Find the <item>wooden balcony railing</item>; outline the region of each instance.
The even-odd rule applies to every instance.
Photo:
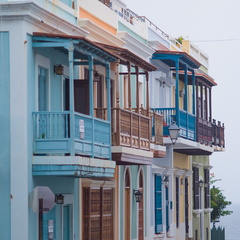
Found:
[[[63,112],[33,112],[33,127],[34,149],[34,154],[62,153],[71,153],[73,148],[75,154],[100,158],[109,159],[111,158],[111,150],[110,133],[111,135],[110,122],[105,120],[104,120],[87,115],[75,112],[74,115],[74,124],[72,127],[70,124],[70,114],[67,110]],[[71,127],[75,128],[74,129],[74,136],[70,136]]]
[[[225,147],[225,132],[224,134],[225,128],[223,123],[222,125],[220,121],[219,120],[217,124],[215,119],[213,119],[212,128],[212,143],[213,145],[221,147]]]
[[[197,141],[203,144],[210,146],[212,145],[212,123],[204,119],[200,118],[198,118],[197,123]]]
[[[151,126],[150,118],[134,112],[127,110],[119,108],[113,108],[112,111],[112,144],[115,146],[123,146],[140,149],[146,150],[150,150],[150,146],[151,134],[150,132]]]
[[[163,115],[158,114],[155,112],[154,111],[151,115],[152,119],[152,142],[157,145],[163,145]]]

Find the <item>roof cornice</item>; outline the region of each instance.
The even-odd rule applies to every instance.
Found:
[[[12,3],[6,2],[8,3],[1,3],[1,20],[25,20],[37,26],[39,31],[55,33],[63,33],[71,35],[77,35],[82,37],[86,37],[89,33],[85,30],[59,17],[44,9],[38,5],[32,2],[10,2]]]

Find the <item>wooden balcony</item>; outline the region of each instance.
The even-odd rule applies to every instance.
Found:
[[[33,112],[33,139],[34,143],[33,150],[34,154],[57,154],[61,153],[66,154],[73,152],[77,155],[88,156],[95,158],[110,159],[111,157],[110,126],[110,122],[105,120],[74,112],[74,126],[70,125],[70,115],[69,111],[64,111],[62,112]],[[74,128],[74,136],[70,136],[71,128],[72,127]]]
[[[151,116],[152,120],[152,142],[156,145],[163,145],[163,115],[161,115],[155,112],[152,112]]]
[[[216,121],[214,118],[212,122],[211,122],[204,119],[198,118],[198,123],[197,125],[198,131],[197,137],[198,135],[198,142],[210,146],[214,146],[222,148],[225,148],[225,143],[224,130],[225,128],[223,123],[222,125],[220,121],[216,122]]]
[[[223,123],[222,125],[220,121],[219,120],[217,124],[216,125],[216,121],[217,120],[213,119],[212,126],[212,144],[221,148],[225,148],[225,128]]]
[[[139,113],[133,112],[125,109],[117,108],[113,108],[112,111],[112,146],[122,146],[139,149],[149,151],[150,149],[151,134],[150,133],[151,122],[150,118]]]

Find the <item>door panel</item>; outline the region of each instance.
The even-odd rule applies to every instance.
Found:
[[[71,212],[70,205],[65,205],[67,206],[63,206],[63,240],[70,240],[71,238],[71,215],[70,210]]]
[[[81,113],[89,115],[89,84],[87,80],[74,80],[74,97],[75,111]]]
[[[74,82],[74,99],[75,111],[81,113],[89,115],[89,84],[88,80],[75,79]],[[64,110],[68,111],[69,109],[69,79],[65,79],[65,108]]]

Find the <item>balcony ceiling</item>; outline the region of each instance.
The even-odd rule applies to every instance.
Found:
[[[63,34],[57,34],[34,32],[33,35],[33,47],[40,47],[38,48],[45,47],[51,47],[59,50],[67,54],[68,54],[68,49],[70,49],[74,46],[74,59],[87,60],[88,60],[88,56],[92,56],[95,60],[97,60],[101,62],[113,62],[117,61],[118,57],[112,53],[102,47],[91,41],[83,37],[76,36]]]
[[[158,50],[153,55],[152,59],[159,59],[170,67],[175,68],[176,66],[176,62],[179,61],[179,67],[180,69],[184,69],[185,64],[188,68],[192,69],[196,69],[200,67],[201,65],[200,63],[191,56],[185,52],[176,51],[172,51]]]
[[[105,49],[113,53],[113,54],[118,56],[121,61],[121,63],[126,65],[128,61],[129,62],[133,65],[140,67],[142,70],[147,71],[153,71],[157,70],[157,67],[156,67],[138,56],[133,53],[127,49],[119,47],[103,44],[97,44],[103,47]]]

